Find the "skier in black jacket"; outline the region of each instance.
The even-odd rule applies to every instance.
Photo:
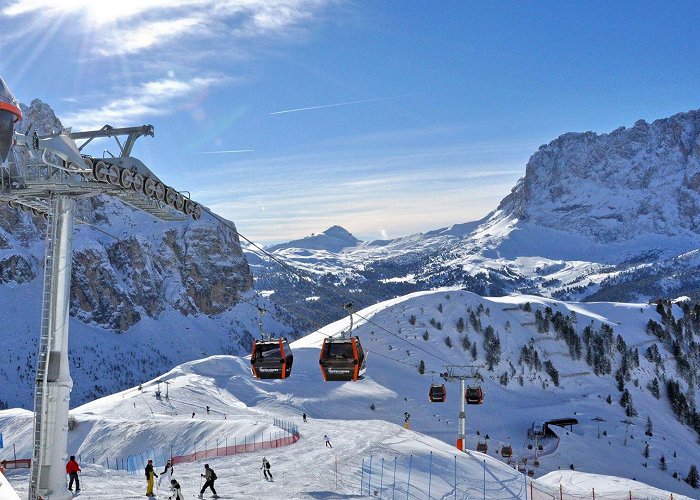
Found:
[[[261,469],[264,471],[264,476],[267,480],[272,481],[273,477],[270,471],[270,466],[271,468],[269,461],[264,457],[263,456]]]

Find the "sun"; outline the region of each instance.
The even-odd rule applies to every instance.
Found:
[[[176,8],[186,4],[196,3],[200,0],[187,0],[183,1],[169,0],[65,0],[58,1],[53,0],[17,0],[1,10],[3,14],[13,16],[31,13],[38,13],[46,15],[66,15],[82,17],[87,24],[97,27],[127,19],[144,14],[145,12],[160,9]]]

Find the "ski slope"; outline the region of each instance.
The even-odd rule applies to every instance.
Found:
[[[639,413],[625,447],[624,409],[603,399],[610,393],[615,394],[615,379],[580,374],[591,368],[557,353],[564,350],[551,335],[538,334],[519,315],[529,315],[516,306],[525,302],[575,310],[580,324],[611,322],[630,345],[649,342],[641,326],[655,314],[653,308],[638,304],[570,304],[534,297],[485,298],[455,290],[439,290],[397,298],[358,312],[354,324],[368,354],[366,379],[353,383],[323,383],[318,363],[319,347],[325,335],[336,335],[349,325],[345,318],[291,344],[295,355],[292,375],[288,380],[260,381],[251,378],[248,358],[217,355],[180,365],[164,375],[141,386],[88,403],[71,411],[78,425],[69,434],[69,453],[82,457],[84,497],[109,499],[142,497],[145,493],[144,474],[106,469],[106,462],[161,447],[179,455],[257,436],[258,441],[285,432],[273,424],[276,417],[298,424],[302,438],[293,445],[206,460],[218,472],[217,489],[223,498],[349,498],[372,493],[413,498],[475,498],[503,498],[526,498],[526,478],[512,467],[526,458],[535,475],[533,490],[544,491],[563,485],[578,493],[595,489],[597,498],[627,498],[630,490],[639,498],[697,498],[697,491],[670,476],[675,469],[685,478],[689,464],[700,461],[695,435],[670,414],[663,399],[659,402],[630,385]],[[482,369],[485,404],[467,407],[467,448],[474,449],[477,441],[489,433],[489,454],[457,452],[453,445],[457,433],[458,385],[449,384],[446,404],[430,404],[427,399],[428,386],[445,364],[476,364],[455,338],[451,349],[443,340],[467,306],[475,308],[480,304],[489,310],[488,320],[501,334],[503,358],[493,373]],[[563,374],[559,388],[532,374],[524,384],[501,385],[496,379],[511,360],[515,365],[520,347],[534,336]],[[31,412],[16,409],[0,412],[0,424],[7,448],[0,451],[0,459],[11,458],[11,444],[15,444],[19,458],[31,455]],[[538,467],[533,467],[534,451],[527,448],[526,430],[534,420],[575,416],[580,422],[572,431],[557,429],[558,438],[544,441]],[[188,497],[197,491],[204,461],[176,465],[175,474]],[[27,493],[28,471],[8,471],[8,479],[23,497]],[[271,461],[275,482],[265,482],[259,469],[263,455]],[[508,465],[494,452],[507,443],[514,447],[514,463]],[[427,341],[421,335],[439,311],[443,330],[431,330]],[[653,439],[642,434],[647,413],[655,424]],[[598,438],[595,416],[604,418],[605,437]],[[661,472],[656,465],[659,453],[664,453],[669,469]],[[652,458],[643,458],[643,441],[651,442]],[[402,428],[404,411],[410,413],[410,429]],[[415,366],[423,359],[427,369],[422,376]],[[325,448],[323,436],[329,435],[334,448]],[[310,417],[306,424],[301,421],[302,411]],[[154,397],[160,380],[161,399]],[[410,315],[416,315],[416,325],[409,325]],[[477,332],[467,333],[476,342]],[[512,324],[506,335],[505,322]]]

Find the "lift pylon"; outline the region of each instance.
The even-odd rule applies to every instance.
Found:
[[[0,78],[0,201],[36,215],[44,214],[48,222],[47,227],[41,326],[34,403],[33,450],[28,495],[29,500],[67,500],[73,497],[66,488],[65,479],[70,395],[73,385],[69,370],[68,343],[73,228],[76,198],[102,194],[114,197],[162,220],[186,220],[189,216],[196,221],[201,216],[202,208],[187,196],[161,182],[141,161],[130,156],[135,140],[142,136],[154,136],[151,125],[118,129],[106,125],[100,130],[74,133],[64,130],[41,137],[36,132],[23,134],[14,130],[14,123],[22,118],[19,106],[4,82]],[[94,138],[113,137],[119,147],[119,155],[96,159],[82,153],[82,148]],[[78,148],[75,139],[86,141]],[[127,136],[123,145],[118,136]]]
[[[481,377],[477,370],[482,366],[470,365],[446,365],[446,371],[439,375],[447,382],[460,381],[460,399],[459,423],[458,434],[456,444],[457,449],[461,451],[466,451],[465,437],[466,431],[465,397],[466,387],[465,381]]]

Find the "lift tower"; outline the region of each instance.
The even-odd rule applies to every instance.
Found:
[[[447,382],[460,381],[460,401],[459,424],[456,446],[460,451],[466,451],[465,438],[466,431],[465,396],[466,390],[465,381],[473,379],[482,379],[477,370],[481,366],[451,365],[446,365],[446,371],[439,375]]]
[[[153,126],[116,129],[107,125],[99,130],[74,133],[65,130],[46,136],[23,134],[13,130],[15,122],[21,119],[21,110],[0,78],[0,150],[0,201],[36,215],[43,215],[47,221],[41,328],[37,366],[34,403],[33,451],[28,499],[65,500],[73,497],[65,488],[65,472],[70,394],[73,385],[69,370],[68,354],[69,317],[73,228],[77,197],[108,195],[163,220],[185,220],[190,217],[196,220],[201,216],[202,208],[187,196],[164,184],[139,160],[130,156],[135,140],[141,136],[153,136]],[[83,147],[94,138],[114,137],[119,148],[120,155],[97,159],[82,154]],[[127,136],[124,145],[119,140],[119,136]],[[74,140],[86,140],[79,147]],[[10,152],[8,145],[15,145]]]

